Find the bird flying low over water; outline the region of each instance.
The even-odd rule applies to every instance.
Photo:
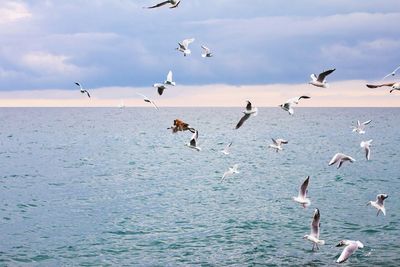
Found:
[[[86,93],[89,98],[91,97],[89,93],[86,89],[84,89],[80,83],[76,82],[75,83],[76,85],[80,87],[80,92],[82,93]]]
[[[319,250],[319,246],[317,245],[324,245],[325,243],[325,241],[319,239],[320,231],[320,212],[318,208],[316,208],[314,212],[312,221],[311,226],[311,231],[309,235],[305,235],[302,239],[306,239],[312,242],[313,244],[312,250],[316,249]]]
[[[198,132],[196,129],[195,131],[191,138],[189,143],[185,145],[188,146],[190,148],[194,149],[198,151],[202,150],[201,149],[198,145],[197,141],[198,137]]]
[[[368,160],[370,160],[370,147],[373,140],[372,139],[367,141],[363,141],[360,143],[360,147],[364,149],[366,158]]]
[[[278,152],[282,150],[283,150],[282,144],[288,144],[288,141],[283,139],[277,139],[271,138],[273,142],[273,144],[271,144],[270,143],[269,148],[275,149],[277,153]]]
[[[294,113],[294,111],[293,106],[298,104],[301,98],[302,99],[309,99],[312,97],[306,96],[297,96],[299,97],[294,97],[288,100],[283,104],[279,105],[283,110],[288,111],[289,115],[293,115]]]
[[[311,74],[310,76],[312,80],[308,83],[311,84],[318,87],[326,88],[329,86],[327,82],[326,81],[326,77],[330,74],[336,70],[337,69],[332,69],[325,71],[319,74],[318,77],[314,74]]]
[[[156,110],[159,110],[158,106],[155,104],[155,102],[144,95],[139,93],[136,93],[140,96],[143,97],[144,102],[151,103]]]
[[[221,153],[223,153],[225,155],[229,155],[230,153],[230,151],[229,151],[232,144],[232,142],[230,142],[230,143],[226,145],[226,146],[222,151],[221,149]]]
[[[238,164],[236,164],[231,167],[229,167],[228,171],[225,172],[222,177],[220,181],[222,182],[226,177],[231,175],[239,173],[238,168]]]
[[[381,87],[385,87],[385,86],[393,88],[390,91],[391,94],[394,90],[400,90],[400,82],[394,82],[392,83],[379,84],[375,85],[371,84],[366,84],[367,87],[373,89]]]
[[[395,70],[383,77],[382,80],[383,80],[390,76],[395,76],[397,71],[400,69],[400,66],[398,66]]]
[[[175,49],[181,52],[186,56],[190,54],[191,54],[191,50],[188,48],[190,43],[194,42],[195,39],[193,38],[189,38],[191,39],[185,39],[181,42],[178,43],[179,47]]]
[[[186,123],[181,120],[177,119],[175,119],[172,126],[166,129],[172,129],[172,132],[175,133],[179,131],[186,131],[188,130],[192,132],[193,133],[197,132],[196,131],[195,129],[189,126],[190,125]]]
[[[144,7],[150,9],[157,8],[163,6],[167,4],[170,4],[170,7],[168,8],[177,8],[181,1],[179,0],[169,0],[162,2],[155,5],[148,7]]]
[[[356,132],[360,134],[364,134],[365,132],[365,126],[369,124],[372,120],[369,120],[362,123],[358,120],[357,121],[357,126],[353,128],[352,132]]]
[[[377,209],[377,217],[381,211],[383,215],[386,215],[386,211],[384,205],[384,200],[389,197],[388,196],[387,194],[378,194],[375,201],[369,201],[367,204],[367,206],[370,205]]]
[[[308,199],[307,196],[308,190],[307,190],[309,182],[310,176],[307,176],[306,180],[303,182],[299,189],[299,192],[297,197],[293,197],[293,200],[298,203],[299,203],[305,208],[311,204],[309,197]]]
[[[352,163],[356,161],[355,159],[349,156],[342,153],[338,153],[336,154],[335,154],[329,163],[329,167],[330,166],[334,164],[338,163],[338,167],[337,168],[339,169],[345,161],[348,161]]]
[[[252,106],[251,102],[247,100],[247,102],[246,109],[243,111],[244,115],[239,121],[236,126],[235,129],[236,129],[240,128],[243,124],[251,115],[256,116],[258,113],[258,109],[256,107],[252,107]]]
[[[342,252],[338,259],[337,258],[336,263],[340,263],[345,262],[358,248],[362,248],[365,246],[360,241],[346,240],[341,240],[336,246],[336,247],[340,247],[345,246],[345,247]]]
[[[201,45],[201,48],[204,50],[201,56],[204,58],[208,57],[212,57],[213,55],[208,47],[207,47],[203,45]]]

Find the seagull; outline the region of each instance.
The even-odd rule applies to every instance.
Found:
[[[336,153],[333,157],[329,163],[329,167],[330,166],[334,164],[338,163],[338,169],[342,166],[343,162],[348,161],[350,161],[352,163],[356,161],[355,159],[349,156],[342,153]]]
[[[144,95],[139,93],[136,93],[139,95],[143,97],[144,102],[151,103],[156,110],[159,110],[158,106],[155,104],[155,102]]]
[[[197,132],[196,131],[195,129],[189,126],[190,125],[186,123],[181,120],[177,119],[175,119],[172,126],[166,129],[172,129],[172,132],[175,133],[179,131],[184,131],[188,130],[192,132],[193,133]]]
[[[240,128],[243,124],[251,115],[256,116],[258,113],[258,109],[256,107],[252,107],[252,106],[251,102],[247,100],[246,110],[243,111],[244,115],[237,124],[235,128],[236,129]]]
[[[282,145],[283,144],[288,144],[288,141],[283,139],[277,139],[271,138],[273,142],[273,144],[270,144],[269,147],[275,149],[276,151],[277,152],[281,150],[283,150]]]
[[[157,8],[167,4],[168,4],[172,5],[168,8],[175,8],[179,6],[177,5],[179,5],[181,1],[179,0],[168,0],[157,4],[153,6],[147,7],[145,7],[149,9],[156,8]]]
[[[367,161],[370,160],[370,147],[373,140],[372,139],[367,141],[363,141],[360,143],[360,147],[363,148],[364,148]]]
[[[386,215],[386,211],[383,203],[386,198],[388,198],[388,195],[386,194],[378,194],[375,201],[369,201],[367,204],[367,206],[370,205],[374,207],[378,210],[377,215],[378,216],[381,211],[384,215]]]
[[[365,132],[364,127],[365,129],[365,125],[367,125],[373,120],[369,120],[362,123],[358,120],[357,121],[357,125],[355,128],[354,126],[352,132],[356,132],[360,134],[364,134]]]
[[[328,86],[328,84],[326,82],[326,77],[330,74],[336,70],[337,69],[331,69],[326,71],[325,71],[319,74],[317,78],[315,74],[311,74],[310,76],[312,80],[308,83],[318,87],[327,88]]]
[[[310,235],[306,235],[302,238],[305,239],[306,239],[312,242],[313,244],[312,250],[314,250],[316,248],[318,251],[319,249],[318,245],[324,245],[325,243],[325,241],[319,239],[320,229],[320,212],[318,208],[316,208],[313,215],[313,219],[311,225],[311,231]]]
[[[346,240],[341,240],[336,246],[336,247],[340,247],[345,246],[345,247],[342,252],[338,259],[337,258],[336,263],[341,263],[345,261],[359,248],[363,248],[365,246],[360,241]]]
[[[388,77],[391,76],[395,76],[397,71],[400,69],[400,66],[398,66],[394,71],[388,74],[381,79],[383,80]]]
[[[203,45],[201,45],[201,47],[204,51],[201,56],[204,58],[208,57],[212,57],[213,55],[208,47],[207,47]]]
[[[370,88],[374,89],[380,87],[387,86],[393,88],[390,91],[391,94],[394,90],[400,90],[400,82],[394,82],[392,83],[388,83],[375,85],[371,84],[366,84],[367,87]]]
[[[189,44],[193,42],[194,42],[195,39],[193,38],[189,38],[191,39],[186,39],[179,43],[178,42],[179,47],[175,49],[181,52],[183,52],[184,56],[186,56],[190,54],[191,54],[191,50],[189,49],[188,48]]]
[[[197,146],[198,132],[196,129],[195,131],[191,138],[189,143],[186,144],[187,147],[188,145],[188,147],[196,150],[199,151],[201,150],[201,148]]]
[[[308,199],[307,196],[308,191],[307,189],[309,182],[310,176],[307,176],[306,180],[303,182],[299,189],[299,192],[297,197],[293,197],[293,199],[294,201],[299,203],[305,208],[311,204],[309,197]]]
[[[221,149],[221,153],[223,153],[225,155],[229,155],[230,154],[229,150],[232,144],[232,142],[230,142],[230,143],[226,145],[226,146],[222,151]]]
[[[76,85],[80,87],[80,92],[82,93],[86,93],[89,98],[91,97],[88,91],[82,87],[80,83],[76,82],[75,83]]]
[[[288,100],[283,104],[279,105],[283,110],[288,111],[289,114],[292,115],[294,114],[293,105],[298,104],[300,99],[309,99],[312,97],[306,96],[301,96],[297,97],[294,97]]]
[[[238,164],[236,164],[231,167],[229,167],[228,171],[225,172],[222,177],[220,181],[222,182],[226,177],[231,175],[239,173],[238,168]]]

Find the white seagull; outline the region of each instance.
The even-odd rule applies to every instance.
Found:
[[[363,141],[360,143],[360,147],[363,148],[364,148],[365,154],[367,160],[370,160],[370,147],[373,140],[372,139],[367,141]]]
[[[298,203],[300,203],[303,207],[304,208],[308,207],[311,203],[309,198],[307,198],[307,194],[308,192],[307,188],[309,183],[310,176],[307,176],[306,180],[303,182],[299,189],[299,192],[297,197],[293,197],[293,200]]]
[[[355,159],[349,156],[342,153],[336,153],[333,157],[329,163],[329,167],[330,166],[334,164],[338,163],[338,167],[337,168],[339,169],[345,161],[350,161],[352,163],[356,161]]]
[[[190,54],[191,54],[191,50],[188,47],[190,43],[194,42],[195,39],[193,38],[189,38],[191,39],[186,39],[181,42],[178,43],[179,47],[175,49],[181,52],[186,56]]]
[[[221,149],[221,153],[223,153],[225,155],[229,155],[230,153],[230,151],[229,151],[232,144],[232,142],[230,142],[230,143],[226,145],[226,146],[222,151]]]
[[[176,84],[173,80],[173,74],[171,70],[170,70],[167,75],[167,77],[164,83],[157,83],[153,84],[153,87],[156,88],[159,95],[162,95],[165,89],[167,88],[166,85],[170,85],[175,86]]]
[[[282,144],[288,144],[288,141],[283,139],[277,139],[271,138],[273,142],[273,144],[271,144],[270,143],[269,148],[275,149],[277,153],[278,152],[282,150],[283,150]]]
[[[395,76],[397,71],[400,69],[400,66],[398,66],[395,70],[383,77],[382,80],[383,80],[390,76]]]
[[[138,93],[137,94],[142,97],[143,97],[144,102],[151,103],[156,110],[159,110],[158,106],[156,105],[154,101],[150,99],[146,96],[142,94]]]
[[[313,244],[312,250],[316,249],[319,250],[319,246],[317,245],[324,245],[325,243],[325,241],[319,239],[320,231],[320,213],[318,208],[316,208],[313,215],[313,219],[311,225],[311,231],[309,235],[305,235],[302,239],[306,239],[312,242]]]
[[[199,151],[202,149],[198,146],[197,142],[198,136],[198,132],[196,129],[195,131],[191,138],[189,143],[185,144],[190,148],[194,149],[198,151]]]
[[[80,83],[76,82],[75,83],[76,85],[80,87],[80,92],[82,93],[86,93],[89,98],[91,97],[89,93],[86,89],[84,89]]]
[[[179,0],[168,0],[157,4],[153,6],[147,7],[146,8],[150,9],[160,7],[164,5],[168,4],[172,5],[168,8],[175,8],[179,6],[177,5],[179,5],[181,1]]]
[[[390,93],[391,93],[395,90],[400,90],[400,82],[394,82],[392,83],[379,84],[375,85],[371,84],[367,84],[365,85],[369,88],[375,89],[376,88],[387,86],[387,87],[391,87]]]
[[[283,104],[279,105],[283,110],[288,111],[289,114],[292,115],[294,114],[294,111],[293,106],[296,104],[298,104],[300,99],[310,99],[310,97],[308,96],[297,96],[299,97],[294,97],[288,100]]]
[[[225,172],[222,177],[220,181],[222,182],[226,177],[231,175],[239,173],[238,168],[238,164],[236,164],[231,167],[229,167],[228,171]]]
[[[251,115],[256,116],[258,113],[258,109],[256,107],[252,107],[252,106],[251,102],[247,100],[247,103],[246,108],[243,112],[244,114],[242,118],[240,119],[235,128],[236,129],[240,128],[243,124]]]
[[[388,196],[387,194],[378,194],[375,201],[369,201],[367,204],[367,206],[370,205],[374,207],[378,210],[377,215],[378,216],[381,211],[384,215],[386,215],[386,211],[384,205],[384,200],[389,197]]]
[[[341,240],[336,246],[336,247],[340,247],[345,246],[345,247],[342,252],[338,259],[336,261],[337,263],[341,263],[345,261],[359,248],[363,248],[365,246],[360,241],[346,240]]]
[[[319,74],[318,77],[314,74],[311,74],[310,76],[312,80],[308,83],[311,84],[318,87],[326,88],[328,87],[328,83],[326,83],[326,77],[330,74],[336,70],[337,69],[332,69],[325,71]]]
[[[369,120],[362,123],[358,120],[357,121],[357,126],[353,127],[353,128],[352,132],[356,132],[360,134],[364,134],[365,132],[365,126],[369,124],[372,120]]]
[[[208,57],[212,57],[214,55],[210,52],[212,51],[207,47],[203,45],[201,45],[201,47],[204,51],[201,56],[204,58]]]

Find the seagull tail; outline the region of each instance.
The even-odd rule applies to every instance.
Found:
[[[317,244],[321,245],[325,245],[325,241],[323,240],[318,240]]]

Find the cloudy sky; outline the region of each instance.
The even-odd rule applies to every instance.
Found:
[[[144,93],[158,101],[160,105],[229,106],[240,106],[247,99],[254,99],[261,106],[274,106],[288,97],[307,93],[320,99],[304,104],[314,106],[400,106],[400,97],[384,89],[372,90],[365,87],[365,81],[377,81],[400,64],[400,2],[396,0],[308,0],[288,1],[256,0],[250,1],[228,0],[183,0],[177,9],[160,8],[149,10],[142,7],[154,4],[159,0],[13,0],[1,0],[0,7],[0,106],[26,106],[89,105],[102,106],[115,105],[116,99],[124,99],[128,105],[144,104],[137,97],[136,92]],[[337,69],[329,78],[330,89],[321,89],[308,85],[309,75],[333,67]],[[157,95],[151,84],[164,81],[166,74],[171,69],[178,86],[166,90],[162,97]],[[191,45],[192,55],[185,58],[175,50],[178,41],[192,37],[197,40]],[[92,91],[93,98],[89,103],[74,85],[74,81],[79,81]],[[207,59],[201,58],[201,43],[213,49],[215,56]]]

